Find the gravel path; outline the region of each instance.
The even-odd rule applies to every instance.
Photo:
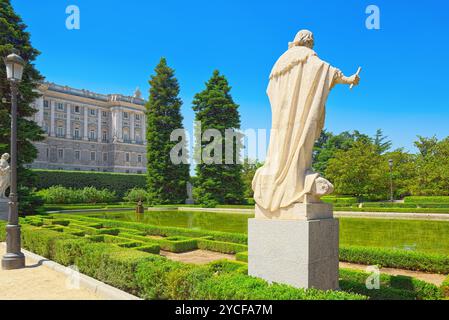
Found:
[[[18,270],[11,270],[7,271],[0,269],[0,300],[101,300],[101,297],[89,290],[82,288],[71,288],[73,286],[66,275],[60,273],[40,264],[39,261],[33,260],[27,257],[26,262],[26,268]],[[3,256],[5,252],[5,247],[2,243],[0,246],[0,255]]]

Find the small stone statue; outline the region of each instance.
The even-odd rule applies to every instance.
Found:
[[[5,195],[6,190],[10,187],[11,183],[11,170],[10,166],[8,162],[10,155],[6,153],[1,156],[0,161],[0,200],[2,199],[6,199],[6,193]]]
[[[136,213],[141,214],[145,213],[144,212],[144,208],[143,204],[141,200],[139,200],[137,204],[136,211]]]

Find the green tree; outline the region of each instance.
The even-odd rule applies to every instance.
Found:
[[[325,174],[329,160],[333,158],[338,150],[342,150],[344,151],[349,149],[353,146],[355,142],[361,140],[366,141],[370,141],[370,138],[366,135],[362,134],[356,130],[351,133],[347,131],[341,133],[337,135],[335,135],[330,132],[323,130],[322,134],[315,144],[313,156],[313,166],[314,170],[320,173]]]
[[[374,139],[374,143],[377,149],[379,154],[383,154],[389,150],[391,149],[392,144],[391,140],[388,140],[388,137],[384,135],[382,130],[380,129],[379,128],[376,132]]]
[[[335,193],[343,195],[350,195],[358,197],[359,199],[374,200],[387,199],[389,192],[389,176],[388,162],[378,152],[376,145],[369,141],[365,140],[358,140],[349,150],[339,150],[335,153],[335,157],[330,159],[325,173],[327,178],[335,184]]]
[[[415,144],[418,148],[420,152],[416,157],[416,177],[411,185],[411,191],[413,195],[422,196],[430,196],[449,195],[449,137],[446,138],[440,141],[434,137],[430,138],[418,137],[420,139]]]
[[[246,158],[245,157],[242,167],[242,178],[244,185],[245,191],[244,189],[244,194],[245,198],[253,198],[254,194],[252,187],[252,182],[254,178],[256,171],[264,164],[260,162],[256,160],[257,161],[250,161],[250,159]]]
[[[237,161],[241,151],[241,139],[238,137],[230,137],[226,135],[226,130],[236,130],[240,129],[240,115],[238,109],[239,106],[235,103],[230,93],[231,89],[226,78],[217,71],[214,71],[213,75],[206,84],[206,88],[201,92],[195,95],[193,103],[193,108],[197,125],[195,129],[197,135],[199,132],[204,133],[208,130],[215,130],[219,132],[222,137],[214,137],[207,141],[197,138],[195,148],[195,157],[198,161],[200,157],[205,151],[211,157],[218,157],[219,162],[209,163],[203,161],[199,161],[196,167],[196,183],[194,187],[194,195],[197,202],[205,206],[214,206],[218,204],[235,204],[242,203],[244,199],[244,187],[241,175],[242,173],[242,165]],[[226,145],[233,145],[232,165],[226,158]],[[213,149],[208,151],[211,145],[218,146],[218,149]]]
[[[147,122],[147,153],[148,169],[147,173],[148,195],[149,202],[152,204],[167,204],[171,203],[178,204],[183,203],[187,197],[186,184],[189,180],[189,165],[185,162],[178,164],[173,162],[170,155],[173,149],[180,141],[171,141],[171,135],[174,130],[183,128],[182,122],[183,120],[180,110],[182,102],[179,96],[180,87],[172,69],[168,66],[165,57],[161,59],[155,70],[155,75],[151,76],[150,83],[150,96],[146,106]],[[187,159],[187,150],[184,139],[184,143],[179,151],[180,155]]]
[[[33,62],[40,53],[31,45],[30,34],[26,31],[26,26],[15,12],[9,0],[2,0],[0,3],[0,57],[4,57],[14,51],[22,57],[28,63],[25,67],[22,81],[19,86],[18,107],[18,164],[19,210],[21,214],[26,214],[34,213],[42,202],[32,192],[32,188],[34,184],[34,177],[32,173],[24,167],[25,164],[32,163],[37,156],[37,150],[31,142],[44,140],[43,132],[39,126],[31,119],[37,111],[31,104],[40,96],[36,91],[40,81],[44,79],[34,65]],[[0,59],[0,110],[0,154],[10,151],[10,109],[11,105],[10,86],[6,78],[6,72],[4,62]]]

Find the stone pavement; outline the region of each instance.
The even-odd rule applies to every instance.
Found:
[[[5,271],[0,268],[0,300],[100,300],[103,298],[93,291],[81,287],[77,289],[74,282],[70,281],[69,276],[51,269],[43,265],[41,261],[37,261],[27,256],[25,269]],[[4,244],[0,244],[0,255],[3,256],[5,252],[5,248]]]

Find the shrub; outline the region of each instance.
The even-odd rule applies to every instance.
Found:
[[[123,196],[123,201],[125,201],[129,203],[136,203],[140,201],[144,202],[148,202],[148,194],[146,190],[144,189],[138,188],[134,188],[132,189],[127,191],[124,197]]]
[[[112,202],[116,200],[115,192],[109,191],[106,189],[98,190],[92,187],[86,187],[82,189],[75,189],[67,188],[60,186],[54,186],[47,189],[41,190],[37,194],[42,197],[47,204],[59,204],[88,203],[92,204],[99,203],[107,203]]]
[[[274,284],[269,284],[264,280],[251,277],[237,273],[226,273],[206,278],[204,281],[199,282],[191,298],[195,300],[306,300],[343,300],[347,299],[354,300],[361,300],[367,298],[357,294],[349,294],[344,292],[332,291],[323,291],[312,289],[304,290],[291,287],[286,285]]]
[[[234,254],[238,252],[248,251],[248,247],[246,245],[227,242],[218,241],[214,241],[205,239],[197,239],[199,249],[214,251],[223,253]]]
[[[368,265],[380,265],[384,267],[400,268],[405,269],[418,271],[440,273],[445,274],[449,273],[449,257],[444,255],[432,254],[410,251],[400,250],[385,248],[362,247],[352,246],[340,246],[340,261],[343,261]]]
[[[175,270],[185,268],[183,264],[171,261],[163,257],[157,256],[151,256],[149,259],[139,264],[136,271],[136,275],[141,297],[145,299],[167,299],[168,297],[166,292],[166,288],[168,284],[167,277],[168,273]]]
[[[380,290],[370,290],[366,288],[366,280],[371,274],[360,271],[344,269],[340,269],[340,288],[346,291],[357,293],[371,297],[373,299],[407,300],[412,300],[416,299],[421,300],[436,300],[442,297],[440,289],[435,285],[409,277],[403,276],[394,276],[383,274],[380,275]]]
[[[248,262],[248,252],[238,252],[235,257],[236,257],[236,260],[239,261],[244,262]]]
[[[98,189],[106,189],[115,191],[118,197],[122,198],[129,189],[136,188],[146,188],[146,175],[131,174],[111,173],[94,172],[72,171],[37,170],[32,171],[38,176],[36,188],[39,190],[49,188],[56,185],[60,185],[67,188],[81,189],[87,186],[94,187]]]
[[[160,246],[156,244],[147,244],[133,248],[136,250],[137,250],[153,254],[157,254],[157,256],[160,252]]]
[[[237,273],[247,274],[248,268],[248,267],[247,263],[237,261],[233,261],[224,259],[225,260],[221,260],[215,261],[209,264],[210,269],[216,274],[226,273],[239,272]]]
[[[449,275],[444,281],[441,287],[441,290],[444,297],[449,298]]]
[[[449,204],[449,196],[410,196],[404,198],[404,202],[407,203],[417,203],[415,204],[424,203],[434,203],[445,204]]]
[[[346,196],[325,196],[321,199],[325,202],[335,204],[345,204],[347,205],[354,204],[358,203],[358,199],[356,197]]]

